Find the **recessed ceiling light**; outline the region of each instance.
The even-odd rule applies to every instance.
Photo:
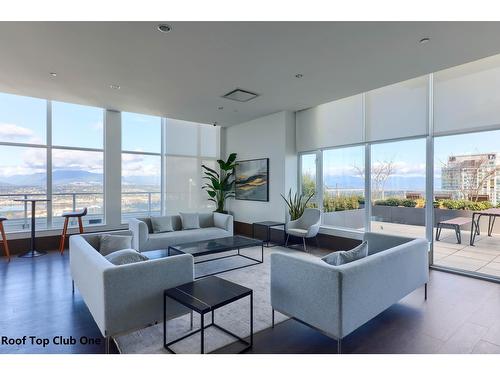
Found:
[[[157,25],[157,30],[163,33],[167,33],[171,31],[172,29],[172,27],[170,25],[166,24],[161,24]]]
[[[218,110],[222,110],[225,108],[223,106],[219,106],[218,109]]]
[[[304,75],[299,73],[294,76],[297,78],[302,78],[303,76]]]
[[[121,88],[120,85],[115,84],[111,84],[108,86],[112,89],[119,90]]]
[[[49,75],[52,77],[56,77],[57,75],[58,74],[54,72],[50,72]]]
[[[429,42],[430,40],[430,38],[429,37],[425,37],[419,40],[420,45],[421,44],[425,44]]]

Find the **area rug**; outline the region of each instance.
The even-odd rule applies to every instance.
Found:
[[[270,301],[270,254],[274,252],[284,252],[298,254],[305,257],[312,256],[301,252],[280,247],[264,248],[264,263],[220,274],[216,276],[252,289],[254,301],[254,334],[272,326],[272,311]],[[163,347],[163,324],[158,324],[114,339],[121,353],[126,354],[164,354],[168,353]],[[216,323],[242,337],[248,337],[250,331],[249,296],[216,310],[215,315]],[[247,259],[238,256],[195,265],[195,272],[198,276],[250,263]],[[213,327],[209,327],[205,332],[205,352],[211,352],[232,343],[238,340]],[[190,323],[189,314],[167,322],[167,340],[171,341],[188,333],[190,329]],[[194,354],[200,352],[200,334],[198,333],[173,345],[172,349],[177,353]],[[260,248],[250,248],[240,251],[244,254],[256,258],[260,258]],[[200,315],[194,312],[194,329],[198,329],[200,325]],[[283,314],[275,313],[275,323],[288,319]],[[206,314],[205,319],[206,324],[210,322],[210,314]]]

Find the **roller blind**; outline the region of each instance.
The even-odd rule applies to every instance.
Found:
[[[358,143],[363,142],[363,102],[362,95],[356,95],[310,108],[296,113],[296,138],[297,148],[298,152]]]
[[[427,97],[428,77],[424,76],[418,78],[412,79],[371,91],[366,94],[366,112],[367,140],[372,141],[427,135]]]
[[[500,125],[500,55],[487,58],[441,71],[434,74],[434,134],[440,134],[461,131],[476,130]]]

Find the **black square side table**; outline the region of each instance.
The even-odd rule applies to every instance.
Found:
[[[164,348],[170,352],[176,354],[170,347],[172,345],[199,332],[201,335],[201,354],[205,353],[204,333],[207,328],[212,326],[237,339],[246,345],[240,352],[244,352],[253,346],[253,290],[232,282],[213,276],[209,276],[164,291],[163,300],[164,305],[163,308],[164,317],[163,328],[163,336]],[[190,332],[188,334],[169,342],[166,341],[166,296],[178,302],[184,306],[200,314],[201,324],[201,328]],[[215,323],[215,310],[247,296],[250,296],[250,331],[249,342],[225,328]],[[205,314],[211,312],[212,322],[205,326]]]
[[[285,244],[285,232],[284,230],[283,243],[281,244],[270,245],[271,241],[271,228],[281,226],[283,226],[285,230],[285,223],[281,222],[271,221],[263,221],[261,222],[254,222],[252,225],[252,237],[256,238],[255,237],[255,228],[256,226],[260,226],[265,227],[267,231],[267,236],[265,240],[264,238],[264,242],[266,243],[265,247],[272,247],[281,245]]]

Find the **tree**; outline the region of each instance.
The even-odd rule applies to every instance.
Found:
[[[395,168],[395,164],[393,160],[378,162],[372,164],[371,171],[372,199],[384,199],[385,195],[385,187],[386,183],[390,176],[394,174]],[[365,169],[356,165],[353,165],[354,171],[355,169],[357,175],[364,179],[365,177]]]

